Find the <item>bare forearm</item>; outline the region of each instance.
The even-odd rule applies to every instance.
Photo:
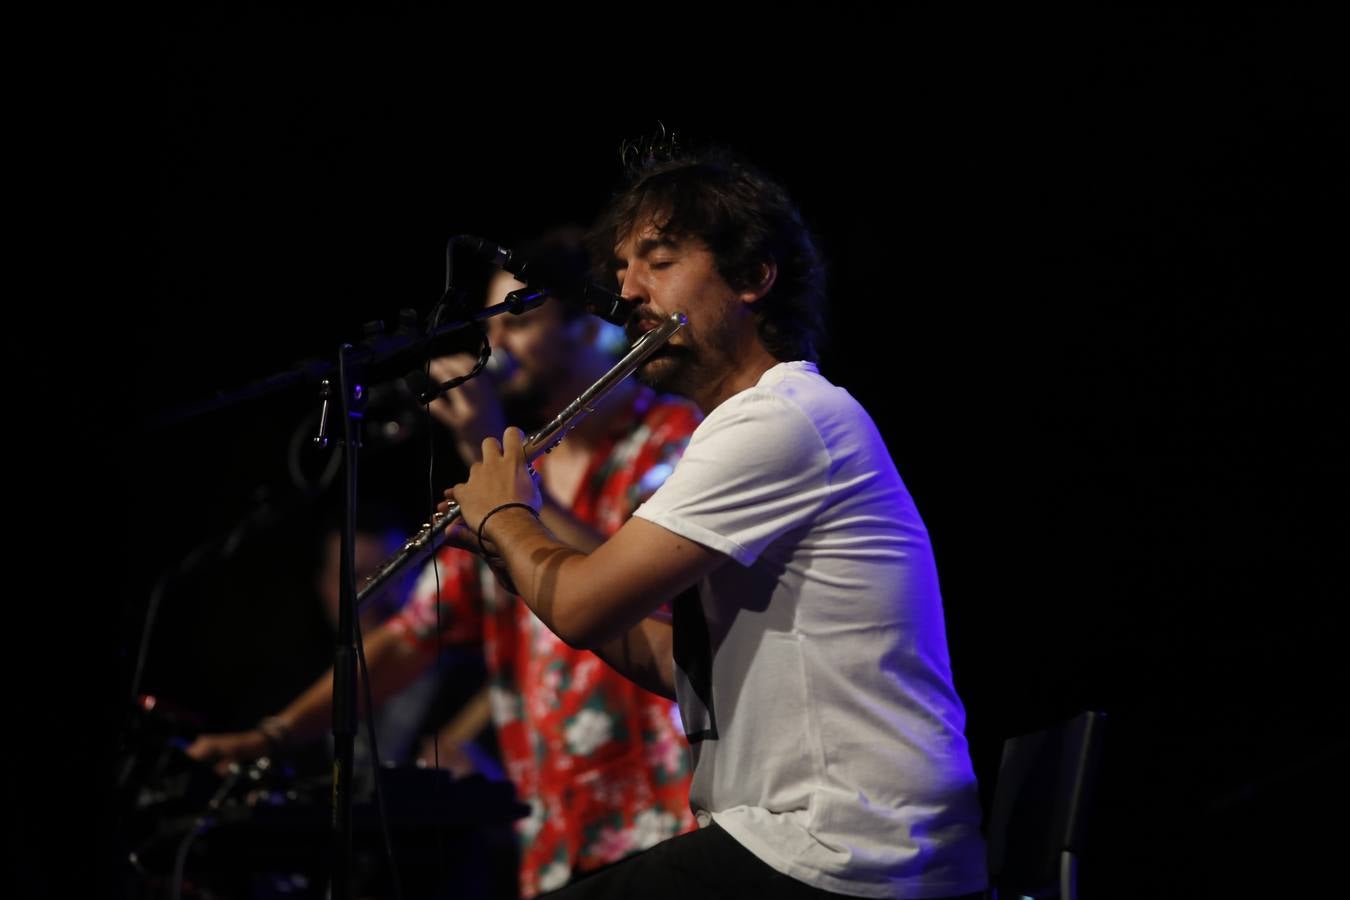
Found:
[[[462,705],[458,712],[442,728],[439,733],[440,740],[447,744],[461,744],[474,739],[488,727],[491,722],[491,708],[489,688],[484,687]]]
[[[485,534],[519,594],[533,612],[564,641],[575,648],[594,649],[622,637],[670,599],[691,586],[727,559],[717,552],[680,537],[656,525],[634,518],[591,554],[581,553],[559,542],[526,510],[508,507],[493,515]]]
[[[725,555],[637,517],[630,518],[618,531],[588,555],[559,542],[534,515],[542,500],[525,462],[524,433],[516,427],[506,430],[501,443],[489,438],[483,442],[483,459],[471,468],[468,481],[448,489],[444,509],[452,500],[460,505],[463,521],[451,528],[451,538],[461,546],[477,549],[495,560],[493,564],[541,621],[571,647],[592,649],[624,636],[667,600],[690,587],[726,561]]]
[[[433,653],[409,645],[389,629],[382,627],[365,636],[364,645],[373,701],[377,707],[386,699],[416,679],[432,661]],[[290,732],[291,740],[297,743],[307,743],[318,739],[330,728],[333,697],[333,672],[331,668],[277,715]],[[364,702],[363,694],[357,701]]]
[[[588,641],[569,626],[573,618],[566,592],[568,570],[573,568],[587,555],[556,539],[542,524],[520,510],[506,510],[494,517],[494,543],[519,596],[539,619],[565,642],[576,648],[588,649]]]
[[[523,515],[505,527],[503,557],[522,598],[542,621],[573,646],[586,645],[618,672],[648,691],[674,699],[670,623],[650,616],[609,640],[583,641],[567,625],[578,617],[569,614],[568,605],[576,602],[563,588],[577,568],[585,564],[587,556],[563,545]]]
[[[562,543],[589,554],[604,542],[603,535],[577,520],[550,495],[544,492],[540,520],[552,534]]]
[[[536,616],[562,640],[576,649],[595,649],[624,635],[641,621],[644,612],[613,615],[614,606],[608,602],[607,589],[610,579],[594,577],[598,572],[589,555],[562,543],[527,512],[511,509],[493,516],[491,535],[517,593]]]
[[[645,689],[671,700],[675,699],[671,646],[672,632],[670,625],[652,618],[648,618],[622,636],[596,647],[593,651],[618,672]]]

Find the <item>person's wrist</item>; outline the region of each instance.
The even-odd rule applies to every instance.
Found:
[[[491,540],[491,536],[486,534],[486,528],[491,520],[496,516],[506,513],[510,510],[520,510],[527,513],[537,520],[540,513],[534,509],[532,505],[521,501],[510,501],[498,505],[492,508],[483,516],[476,530],[479,548],[482,550],[485,536]]]
[[[280,716],[273,715],[263,717],[254,728],[263,738],[269,751],[273,753],[282,753],[292,748],[294,744],[294,735],[290,724]]]

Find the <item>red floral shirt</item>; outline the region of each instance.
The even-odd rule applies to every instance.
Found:
[[[688,804],[690,769],[687,746],[673,704],[634,685],[589,651],[572,650],[539,621],[519,599],[499,588],[489,569],[472,555],[449,547],[438,554],[441,605],[440,622],[445,640],[483,642],[495,726],[506,771],[532,814],[516,823],[521,842],[521,893],[526,897],[563,886],[575,872],[615,861],[694,827]],[[607,442],[598,448],[570,510],[580,520],[607,535],[614,533],[665,479],[683,451],[698,421],[697,410],[682,401],[660,398],[643,387]],[[423,572],[410,602],[390,625],[414,642],[436,641],[436,572],[430,564]],[[537,470],[547,466],[547,455],[536,462]]]

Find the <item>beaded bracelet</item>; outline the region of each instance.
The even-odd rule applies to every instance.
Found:
[[[483,547],[484,527],[492,515],[502,510],[513,507],[518,507],[527,509],[537,519],[539,514],[530,504],[522,502],[507,502],[495,507],[485,514],[477,529],[477,538],[480,551]]]

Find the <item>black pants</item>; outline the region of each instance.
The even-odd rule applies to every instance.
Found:
[[[678,900],[748,900],[823,900],[845,896],[813,887],[782,874],[757,858],[716,824],[708,826],[665,841],[642,853],[594,872],[554,892],[541,896],[539,900],[596,900],[603,898],[644,898]],[[968,894],[968,900],[976,900],[984,894]]]

